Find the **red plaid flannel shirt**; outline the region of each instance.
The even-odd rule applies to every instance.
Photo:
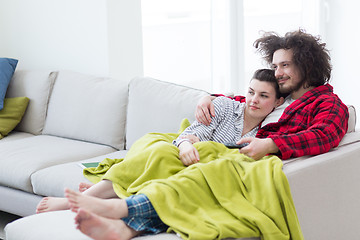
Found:
[[[348,121],[349,115],[347,106],[343,104],[336,94],[333,93],[333,87],[328,84],[318,87],[306,93],[287,107],[277,123],[270,123],[261,128],[257,134],[258,138],[271,138],[279,148],[278,156],[284,160],[291,158],[309,155],[315,155],[327,152],[332,148],[337,146],[347,131],[348,127]],[[233,100],[242,100],[244,97],[236,96]]]

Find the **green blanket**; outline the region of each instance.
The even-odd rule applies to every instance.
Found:
[[[200,155],[200,162],[185,168],[178,157],[178,149],[172,145],[172,140],[176,138],[179,134],[168,134],[152,133],[144,136],[133,145],[124,159],[106,159],[96,168],[85,169],[83,174],[95,183],[101,179],[111,180],[118,196],[122,198],[139,193],[143,193],[147,195],[162,221],[169,226],[168,232],[174,231],[180,234],[183,239],[214,239],[250,237],[260,237],[266,240],[303,239],[287,179],[282,170],[282,162],[278,157],[272,156],[265,157],[259,161],[255,161],[240,153],[235,149],[228,149],[222,144],[214,142],[201,142],[194,144]]]
[[[186,168],[179,159],[179,150],[172,143],[184,129],[190,125],[189,120],[185,119],[182,122],[178,133],[150,133],[136,141],[123,159],[106,159],[101,162],[97,168],[88,168],[84,169],[84,174],[91,182],[96,183],[103,179],[111,180],[115,191],[120,198],[124,198],[137,193],[144,183],[150,180],[157,179],[165,179],[173,175]],[[208,161],[206,158],[204,161]]]

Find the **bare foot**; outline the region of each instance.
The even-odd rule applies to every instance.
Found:
[[[125,200],[117,198],[115,199],[104,199],[87,195],[81,194],[83,193],[76,192],[70,189],[65,189],[65,195],[68,201],[70,208],[73,212],[77,212],[79,208],[85,209],[102,217],[118,219],[128,216],[128,208]]]
[[[66,210],[70,208],[69,204],[66,198],[52,197],[44,197],[37,206],[36,211],[36,213],[41,213],[45,212],[62,210]]]
[[[130,239],[140,234],[140,233],[127,226],[122,220],[118,219],[116,220],[102,217],[95,214],[87,211],[84,209],[79,209],[79,210],[75,218],[75,223],[77,227],[81,232],[95,240],[125,240]]]
[[[90,183],[82,182],[79,184],[79,191],[82,192],[86,191],[88,189],[94,185],[95,184]]]

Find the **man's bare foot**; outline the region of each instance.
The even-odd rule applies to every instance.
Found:
[[[95,184],[90,183],[82,182],[79,184],[79,190],[81,193],[85,191],[94,185]]]
[[[77,227],[81,232],[95,240],[125,240],[130,239],[140,234],[140,233],[127,226],[122,220],[118,219],[111,219],[102,217],[88,211],[80,208],[75,218],[75,223]]]
[[[52,211],[64,210],[68,210],[70,207],[67,199],[66,198],[52,197],[44,197],[37,206],[36,211],[36,213],[40,213]]]
[[[70,189],[65,189],[65,195],[68,201],[70,208],[73,212],[77,212],[79,208],[85,209],[102,217],[118,219],[128,216],[128,208],[125,200],[117,198],[115,199],[104,199],[87,195],[81,194],[83,193],[76,192]]]

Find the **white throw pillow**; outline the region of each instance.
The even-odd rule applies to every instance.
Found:
[[[49,71],[41,70],[16,70],[8,88],[6,97],[10,98],[17,97],[27,97],[30,99],[29,104],[25,113],[21,121],[16,128],[16,130],[33,134],[37,135],[41,134],[44,127],[49,98],[57,73]]]

